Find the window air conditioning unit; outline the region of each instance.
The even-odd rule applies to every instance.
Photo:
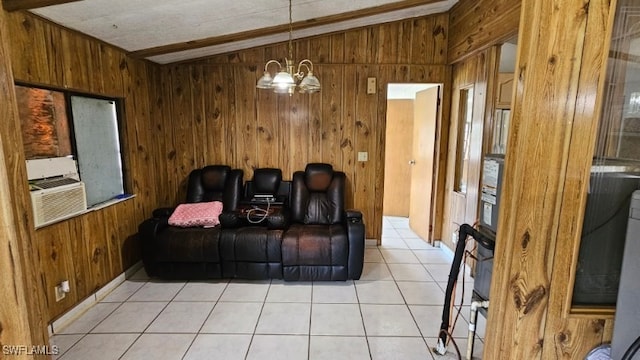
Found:
[[[87,210],[85,187],[83,182],[78,181],[73,183],[44,189],[30,191],[34,216],[35,226],[39,227],[83,213]]]

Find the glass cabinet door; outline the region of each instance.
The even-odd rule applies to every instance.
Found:
[[[603,109],[600,120],[590,178],[572,301],[574,306],[615,306],[616,302],[632,193],[640,187],[640,6],[637,1],[619,0],[607,67]]]

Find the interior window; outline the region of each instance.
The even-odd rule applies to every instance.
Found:
[[[23,143],[30,183],[33,191],[35,182],[69,178],[83,182],[86,195],[86,204],[89,208],[110,200],[124,193],[123,168],[118,126],[119,121],[118,110],[118,100],[76,94],[69,92],[26,86],[16,85],[19,114],[21,120]]]
[[[472,124],[473,94],[473,87],[460,90],[459,111],[458,119],[459,119],[457,143],[455,172],[454,191],[462,193],[466,193],[467,189],[468,167],[470,152],[470,141]]]

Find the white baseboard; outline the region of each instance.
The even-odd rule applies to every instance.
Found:
[[[81,315],[106,296],[118,286],[142,267],[142,262],[140,261],[129,268],[105,285],[73,307],[51,323],[48,327],[48,331],[50,336],[57,333],[71,322]]]
[[[365,239],[365,246],[377,246],[378,243],[377,239]]]

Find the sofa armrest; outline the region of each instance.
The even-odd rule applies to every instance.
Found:
[[[168,223],[168,218],[150,218],[141,223],[138,228],[138,234],[142,244],[142,258],[145,269],[148,275],[151,276],[156,275],[156,250],[155,243],[156,235],[163,229],[169,226]]]
[[[362,273],[364,260],[365,240],[365,226],[362,217],[362,213],[357,210],[346,210],[346,222],[349,245],[348,265],[349,279],[358,280]]]
[[[161,207],[163,208],[158,208],[154,210],[153,210],[152,214],[154,218],[169,218],[175,209],[175,207]]]
[[[237,211],[228,211],[224,210],[219,216],[219,220],[222,228],[236,228],[240,227],[243,223],[239,216]]]

